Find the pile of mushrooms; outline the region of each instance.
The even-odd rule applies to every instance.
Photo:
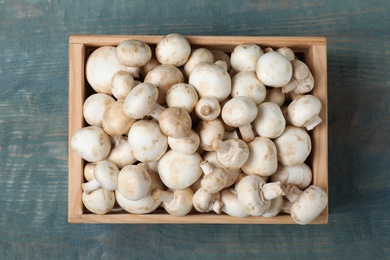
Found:
[[[119,209],[134,214],[146,214],[160,208],[175,216],[215,211],[209,214],[227,214],[238,218],[254,216],[273,217],[279,214],[290,214],[298,224],[307,224],[316,219],[327,206],[327,194],[322,188],[312,184],[312,172],[307,160],[312,148],[309,132],[320,123],[321,101],[310,93],[314,86],[314,79],[308,67],[297,59],[291,48],[283,47],[276,50],[250,43],[240,44],[230,53],[204,48],[192,48],[187,38],[177,33],[164,36],[154,47],[135,39],[125,40],[117,46],[104,46],[93,51],[86,61],[86,78],[95,93],[89,96],[84,103],[83,114],[87,125],[74,133],[71,139],[71,147],[76,154],[85,160],[83,191],[82,199],[86,209],[97,214],[105,214]]]

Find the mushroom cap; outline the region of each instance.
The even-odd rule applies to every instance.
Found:
[[[145,65],[152,57],[152,53],[150,47],[145,43],[138,40],[125,40],[118,44],[115,52],[115,56],[118,61],[122,64],[128,67],[140,67]]]
[[[158,88],[159,94],[158,98],[157,103],[161,104],[161,105],[166,103],[166,94],[169,89],[174,85],[178,83],[184,83],[184,78],[182,72],[176,67],[172,65],[167,64],[163,64],[157,66],[148,72],[144,78],[144,82],[150,83],[154,85]]]
[[[225,130],[223,124],[221,120],[217,118],[217,119],[212,120],[208,121],[203,121],[203,120],[198,124],[197,129],[197,133],[199,134],[200,140],[200,148],[206,151],[212,151],[211,142],[216,138],[223,140],[222,139],[224,135]]]
[[[150,192],[156,189],[164,189],[164,186],[159,177],[156,173],[152,171],[148,171],[149,175],[151,179],[151,184],[149,193],[144,197],[138,200],[129,200],[124,197],[117,189],[115,193],[117,203],[126,211],[135,214],[145,214],[149,213],[153,211],[159,207],[161,203],[160,201],[152,198]]]
[[[160,114],[159,121],[160,126],[161,130],[165,135],[170,136],[174,138],[184,138],[190,134],[192,125],[192,121],[190,116],[187,111],[182,108],[178,107],[169,107]]]
[[[267,93],[265,98],[263,102],[270,102],[275,103],[280,107],[282,107],[285,101],[286,97],[285,93],[283,93],[281,88],[269,88],[271,89],[267,89]]]
[[[258,80],[257,75],[253,72],[245,71],[241,71],[235,75],[232,79],[232,89],[231,93],[232,97],[242,96],[246,96],[250,98],[257,105],[264,101],[266,96],[267,92],[266,88],[262,82]]]
[[[199,136],[195,131],[191,129],[189,134],[186,136],[182,138],[174,138],[170,136],[168,136],[168,143],[171,149],[184,154],[191,154],[195,153],[198,149],[199,148],[200,140]]]
[[[328,201],[328,197],[325,191],[320,187],[314,185],[310,185],[292,204],[291,209],[291,215],[294,220],[299,224],[303,225],[308,224],[317,218],[322,212],[326,208]]]
[[[87,180],[85,181],[90,181],[94,179],[94,173],[93,175],[94,169],[96,165],[95,163],[87,163],[86,165],[85,163],[84,169],[84,173],[83,171],[84,177]]]
[[[183,36],[179,34],[168,34],[161,39],[157,44],[155,52],[157,60],[162,64],[169,64],[178,67],[185,64],[189,57],[191,52],[191,48],[190,44],[187,39]]]
[[[191,73],[192,69],[198,64],[202,62],[206,62],[213,63],[214,61],[214,57],[211,51],[205,48],[199,48],[192,51],[187,61],[184,66],[185,75],[188,77]]]
[[[130,117],[125,113],[124,106],[124,102],[120,101],[116,101],[110,103],[107,107],[103,116],[102,122],[103,130],[108,134],[112,136],[119,136],[127,134],[134,123],[135,119]]]
[[[109,212],[114,206],[115,202],[115,195],[113,191],[108,191],[102,188],[99,188],[89,193],[83,192],[82,196],[82,200],[85,207],[90,211],[97,214],[105,214]]]
[[[280,107],[276,104],[271,102],[264,102],[257,106],[258,111],[257,115],[253,122],[253,127],[254,125],[255,130],[259,136],[266,137],[272,139],[277,137],[281,135],[284,130],[286,125],[286,121],[284,117]]]
[[[226,171],[222,168],[217,168],[210,173],[204,176],[201,181],[201,187],[206,191],[210,193],[216,193],[220,191],[224,188],[225,188],[227,181],[227,175]]]
[[[154,56],[152,52],[152,57],[145,65],[140,68],[140,70],[141,74],[145,77],[149,71],[150,71],[159,65],[161,65],[157,60],[155,56]]]
[[[218,214],[220,214],[222,210],[222,203],[220,203],[220,194],[219,192],[215,193],[210,193],[205,190],[206,189],[200,188],[194,193],[193,198],[193,204],[196,210],[200,212],[209,212],[213,210]]]
[[[256,65],[259,58],[263,55],[263,51],[262,50],[258,45],[249,43],[243,43],[245,44],[240,44],[236,46],[231,54],[230,60],[232,68],[236,71],[238,72],[243,71],[250,71],[255,72],[256,70]]]
[[[275,144],[269,139],[265,137],[256,137],[252,142],[248,143],[249,152],[249,156],[247,161],[241,168],[244,173],[252,175],[269,176],[273,174],[276,170],[278,165],[277,160],[277,150]]]
[[[311,168],[306,164],[304,163],[299,165],[293,166],[284,166],[280,164],[279,164],[277,169],[274,174],[270,176],[270,181],[273,182],[280,181],[282,185],[293,185],[299,188],[300,189],[306,189],[310,184],[312,180],[312,172]]]
[[[85,100],[85,101],[83,105],[83,115],[85,120],[89,125],[102,127],[102,121],[104,113],[108,105],[115,101],[112,97],[106,94],[102,93],[96,93],[91,95]]]
[[[214,63],[202,62],[195,66],[190,74],[188,82],[197,90],[198,94],[201,98],[205,96],[211,96],[215,97],[218,101],[222,101],[226,99],[229,95],[231,91],[231,80],[230,76],[227,71],[226,71]]]
[[[126,199],[131,200],[138,200],[145,196],[149,193],[152,181],[147,170],[143,167],[138,165],[128,165],[120,170],[118,178],[118,190]]]
[[[147,115],[151,113],[155,107],[156,102],[158,98],[158,91],[157,87],[150,83],[145,82],[139,84],[133,88],[126,98],[123,105],[125,113],[129,117],[136,119],[140,119]]]
[[[115,73],[122,70],[127,70],[126,66],[118,62],[115,56],[115,52],[116,48],[112,46],[104,46],[100,47],[91,53],[87,60],[86,65],[86,77],[88,82],[91,86],[96,92],[101,93],[112,94],[111,85],[112,78]]]
[[[232,170],[236,170],[241,168],[245,164],[249,157],[249,149],[247,143],[242,140],[237,138],[234,138],[223,141],[224,146],[227,146],[229,150],[227,151],[221,151],[224,150],[220,146],[218,139],[213,140],[212,145],[212,149],[216,152],[217,160],[227,169]]]
[[[100,186],[106,190],[112,191],[118,188],[118,180],[119,170],[116,165],[112,162],[108,160],[102,160],[104,161],[97,162],[94,171],[94,178],[99,182]]]
[[[129,72],[125,71],[117,71],[113,76],[111,86],[112,84],[112,94],[120,101],[124,101],[127,96],[130,92],[136,85],[136,82],[133,77]]]
[[[177,152],[173,150],[170,150],[164,154],[160,160],[158,167],[158,172],[162,182],[169,188],[174,189],[184,189],[190,186],[198,180],[202,173],[200,166],[202,159],[198,153],[188,155]]]
[[[108,160],[112,161],[119,169],[122,169],[124,166],[134,164],[137,160],[134,155],[133,149],[128,141],[127,137],[122,136],[121,135],[119,140],[112,149],[108,157]]]
[[[246,213],[252,216],[260,216],[267,212],[270,207],[270,201],[265,200],[261,191],[261,189],[265,182],[260,176],[254,175],[247,175],[241,179],[238,183],[236,188],[238,200],[243,207]]]
[[[226,63],[227,67],[227,71],[230,71],[231,69],[231,67],[230,58],[228,54],[222,51],[214,50],[212,50],[211,53],[212,53],[214,58],[214,62],[222,61]]]
[[[198,95],[196,91],[191,85],[184,83],[178,83],[171,86],[166,93],[166,102],[169,107],[180,107],[184,109],[189,113],[191,113],[196,105],[198,101]]]
[[[237,127],[249,124],[256,118],[257,112],[257,107],[255,103],[248,97],[242,96],[237,96],[228,101],[223,107],[222,112],[222,118],[225,123],[230,126]]]
[[[292,61],[296,59],[294,51],[290,48],[286,47],[281,47],[276,50],[276,51],[284,56],[290,61]]]
[[[305,95],[301,95],[291,102],[287,108],[287,121],[292,125],[299,127],[304,127],[311,122],[313,118],[317,117],[321,110],[321,103],[319,99],[313,95],[307,94]]]
[[[206,152],[203,156],[203,160],[206,161],[211,164],[211,167],[215,169],[216,168],[221,168],[225,167],[217,160],[217,153],[213,151],[209,151],[211,152]],[[241,171],[238,169],[228,170],[230,169],[225,169],[225,170],[227,177],[227,182],[224,188],[232,186],[237,180]]]
[[[271,204],[270,207],[267,212],[262,215],[264,217],[273,217],[277,216],[280,212],[282,208],[283,204],[283,197],[278,197],[271,200]]]
[[[256,73],[258,78],[264,85],[272,87],[281,87],[287,84],[291,80],[293,71],[291,63],[286,57],[281,54],[277,52],[267,52],[261,56],[258,60],[256,68]]]
[[[168,189],[168,191],[172,191],[173,193],[173,199],[169,202],[162,202],[162,205],[169,214],[176,216],[184,216],[186,215],[192,210],[193,206],[193,197],[194,193],[191,188],[187,188],[183,189],[175,189],[177,190]]]
[[[222,211],[231,216],[241,218],[249,216],[245,211],[243,207],[238,200],[237,195],[237,193],[231,188],[224,188],[220,193],[221,199],[222,205],[223,203]]]
[[[159,160],[167,150],[168,146],[167,140],[167,136],[162,133],[160,128],[158,124],[151,120],[140,120],[135,122],[131,128],[128,135],[128,141],[133,150],[136,159],[142,162],[150,162]]]
[[[80,129],[76,131],[73,135],[71,139],[71,146],[74,152],[83,159],[89,162],[97,162],[103,160],[107,157],[111,150],[111,142],[110,138],[103,130],[103,129],[97,126],[89,126]]]
[[[309,134],[303,129],[298,127],[292,126],[286,126],[284,132],[278,137],[274,141],[277,151],[277,156],[278,160],[282,165],[289,166],[299,165],[304,163],[310,153],[311,149],[311,140]]]

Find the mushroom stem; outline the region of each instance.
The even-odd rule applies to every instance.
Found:
[[[214,138],[212,141],[211,146],[213,151],[215,151],[220,154],[226,154],[230,152],[231,152],[231,146],[227,143],[218,138]]]
[[[168,191],[160,189],[154,189],[151,195],[154,200],[159,200],[161,202],[170,203],[174,198],[174,193],[172,191]]]
[[[265,200],[270,201],[272,201],[271,200],[284,195],[284,193],[281,187],[281,183],[278,181],[279,182],[265,183],[267,184],[261,183],[260,184],[260,188],[262,193]]]
[[[212,164],[208,161],[203,161],[200,165],[201,168],[204,174],[207,175],[213,172],[214,169],[213,168]]]
[[[154,109],[150,112],[150,116],[154,118],[154,119],[158,121],[160,117],[161,113],[166,109],[164,107],[157,103],[156,102]]]
[[[283,188],[283,191],[287,199],[292,203],[298,198],[303,191],[298,188],[298,187],[292,185],[288,185]]]
[[[247,124],[239,127],[240,132],[243,140],[248,143],[249,142],[251,142],[254,138],[254,134],[252,129],[251,124]]]
[[[317,115],[313,117],[305,126],[308,131],[312,130],[313,128],[322,122],[322,119]]]
[[[297,88],[298,86],[297,82],[293,79],[291,79],[289,83],[288,83],[284,86],[282,88],[282,92],[284,93],[288,93],[293,90]]]
[[[212,110],[210,106],[207,106],[205,105],[201,107],[200,110],[200,114],[204,116],[206,116],[210,115]]]
[[[217,213],[217,214],[221,214],[223,206],[223,203],[219,200],[215,200],[213,204],[213,211]]]
[[[286,214],[291,214],[291,210],[292,204],[287,198],[283,197],[283,201],[281,209],[281,212],[288,213]]]
[[[95,178],[90,181],[86,183],[84,183],[82,184],[82,188],[87,194],[101,187],[100,183],[95,179],[97,178]]]

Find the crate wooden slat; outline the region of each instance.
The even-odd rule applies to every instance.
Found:
[[[205,47],[210,49],[231,52],[235,46],[241,43],[255,43],[262,47],[271,47],[275,48],[286,46],[303,55],[303,59],[312,71],[315,81],[315,86],[312,93],[321,100],[322,108],[320,115],[322,123],[310,132],[312,139],[312,151],[308,161],[313,171],[313,184],[318,185],[328,192],[328,131],[327,108],[327,56],[326,39],[322,37],[292,37],[218,36],[186,36],[193,47]],[[231,217],[224,214],[219,215],[212,213],[203,214],[192,212],[188,215],[183,217],[171,216],[163,210],[159,209],[152,213],[143,215],[136,215],[123,212],[111,212],[105,215],[99,215],[88,212],[83,206],[81,185],[84,180],[83,175],[83,169],[85,162],[75,154],[69,144],[68,161],[68,222],[73,223],[142,223],[149,224],[168,223],[193,224],[296,224],[289,215],[281,214],[272,218],[257,217],[237,218]],[[85,125],[82,114],[83,103],[90,91],[89,87],[85,78],[85,64],[89,50],[102,46],[114,46],[127,39],[137,39],[154,46],[163,36],[119,35],[72,35],[69,39],[69,132],[69,143],[74,132]],[[328,206],[318,218],[310,224],[326,224],[328,220]]]

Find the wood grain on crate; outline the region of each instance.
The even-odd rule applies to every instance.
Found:
[[[312,71],[316,82],[313,92],[321,101],[323,106],[321,112],[322,123],[311,132],[313,147],[309,162],[313,171],[313,184],[320,186],[328,192],[328,148],[327,95],[327,62],[326,41],[325,37],[254,37],[212,36],[186,36],[192,46],[203,47],[227,52],[231,52],[236,45],[243,43],[254,43],[264,47],[280,47],[284,46],[292,48],[296,52],[303,52],[304,60]],[[189,224],[193,223],[232,224],[291,224],[295,223],[289,215],[282,214],[272,218],[256,217],[236,218],[225,215],[191,213],[183,217],[172,216],[167,213],[154,213],[143,215],[139,215],[119,213],[109,213],[105,215],[90,214],[84,209],[81,196],[82,192],[81,185],[83,181],[83,171],[84,161],[69,148],[69,183],[68,206],[68,222],[73,223],[176,223]],[[84,69],[87,48],[118,44],[126,39],[137,39],[154,46],[163,36],[146,36],[124,35],[117,36],[97,35],[74,35],[69,38],[69,140],[75,131],[83,126],[82,108],[86,95],[86,84]],[[326,224],[328,220],[328,206],[323,212],[312,224]]]

